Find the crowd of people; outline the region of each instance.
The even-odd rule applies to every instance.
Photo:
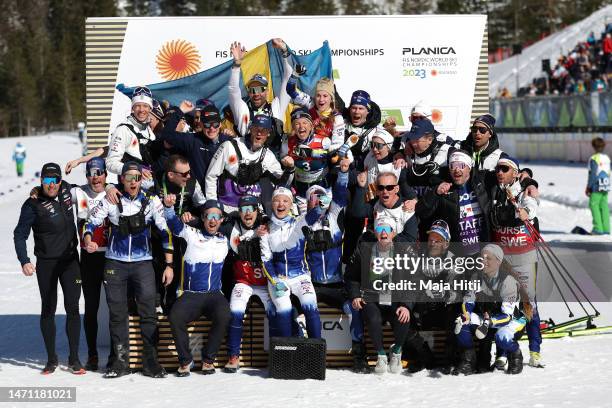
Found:
[[[538,190],[532,173],[500,149],[493,116],[486,114],[475,119],[465,140],[458,141],[436,130],[431,120],[431,110],[423,101],[412,108],[410,131],[399,133],[392,118],[381,124],[381,110],[366,90],[354,90],[346,107],[329,77],[319,80],[311,96],[297,88],[301,68],[290,65],[290,52],[282,39],[272,40],[286,67],[281,92],[269,103],[269,80],[259,73],[246,82],[247,98],[242,100],[239,82],[240,67],[245,51],[239,42],[230,45],[234,62],[229,84],[230,108],[221,109],[212,100],[182,101],[177,107],[155,100],[149,88],[137,87],[133,92],[131,114],[113,130],[108,146],[67,163],[65,173],[86,162],[86,183],[78,187],[65,182],[59,164],[46,163],[41,171],[41,183],[24,203],[13,240],[24,275],[36,274],[42,299],[41,328],[48,356],[43,374],[50,374],[58,367],[54,323],[58,279],[64,292],[70,353],[68,367],[76,374],[98,369],[97,316],[101,284],[105,287],[110,319],[111,351],[104,376],[112,379],[129,373],[128,313],[138,313],[143,342],[143,375],[166,377],[156,352],[156,312],[161,308],[170,321],[179,361],[178,376],[188,376],[194,367],[187,329],[188,323],[203,315],[212,322],[202,353],[202,374],[214,373],[216,354],[225,338],[229,356],[224,372],[239,371],[243,317],[252,296],[258,297],[266,310],[271,336],[321,338],[320,302],[343,310],[349,318],[354,372],[370,372],[363,329],[366,325],[377,356],[374,373],[400,373],[404,356],[412,352],[410,371],[435,368],[434,355],[419,331],[438,328],[447,332],[445,373],[462,374],[503,370],[515,375],[523,370],[523,357],[517,341],[526,330],[529,341],[529,366],[542,367],[540,326],[535,296],[537,253],[526,223],[537,225]],[[388,293],[367,289],[373,257],[393,258],[398,243],[409,244],[411,256],[426,255],[440,260],[480,257],[485,261],[468,276],[482,281],[481,290],[429,289],[418,299],[399,301]],[[449,284],[465,276],[448,266],[418,269],[415,276],[422,280]],[[79,303],[81,288],[85,298],[84,326],[88,349],[88,361],[82,366],[78,351],[80,331]],[[382,332],[386,321],[393,326],[394,345],[385,351]],[[34,234],[36,266],[28,256],[26,242],[31,230]],[[296,107],[291,111],[290,132],[284,133],[284,117],[290,103]],[[306,334],[295,321],[298,314],[305,316]],[[106,183],[108,172],[119,176],[119,184]]]
[[[594,92],[602,92],[610,90],[612,77],[612,23],[609,23],[603,32],[598,36],[593,32],[589,33],[587,40],[579,43],[568,53],[560,56],[555,63],[545,70],[546,77],[534,78],[528,86],[520,89],[517,96],[565,95],[582,94]],[[498,95],[502,98],[508,98],[512,96],[507,88],[503,88]]]

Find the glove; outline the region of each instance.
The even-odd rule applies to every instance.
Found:
[[[275,285],[274,284],[274,289],[275,297],[280,297],[284,295],[284,292],[288,290],[288,289],[285,283],[281,281],[277,281]]]
[[[340,146],[340,147],[337,151],[338,155],[341,157],[347,157],[347,154],[350,149],[350,147],[346,144],[344,144]]]
[[[307,70],[306,66],[305,65],[297,64],[296,63],[294,73],[295,71],[295,75],[300,76],[306,74]]]
[[[489,318],[485,318],[479,327],[476,329],[475,334],[476,338],[480,340],[484,339],[487,335],[489,327],[490,327],[491,321]]]

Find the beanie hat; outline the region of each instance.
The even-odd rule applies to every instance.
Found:
[[[86,163],[86,171],[88,175],[91,169],[98,169],[105,172],[106,170],[105,160],[100,157],[95,157],[91,159]]]
[[[252,128],[253,127],[259,127],[265,129],[272,129],[272,121],[269,115],[260,114],[256,115],[255,115],[251,123]]]
[[[300,118],[304,118],[309,120],[310,122],[314,122],[313,121],[312,117],[307,109],[303,107],[298,107],[291,112],[291,121],[293,121]]]
[[[217,123],[221,122],[221,117],[218,109],[214,104],[210,104],[203,107],[200,112],[200,121],[203,123],[213,123],[217,122]]]
[[[506,157],[502,157],[498,160],[497,165],[506,165],[515,170],[518,172],[519,170],[519,164],[518,160],[509,156],[504,156]]]
[[[482,250],[481,252],[487,251],[497,258],[500,262],[503,261],[504,257],[504,253],[501,247],[495,244],[487,244]]]
[[[355,105],[360,105],[365,107],[369,111],[371,107],[370,104],[371,101],[369,93],[363,90],[357,90],[353,92],[350,103],[350,106]]]
[[[477,117],[474,121],[474,123],[479,122],[483,123],[488,129],[492,132],[494,128],[496,120],[491,114],[487,114]]]
[[[293,195],[290,189],[283,187],[277,187],[274,191],[272,195],[272,199],[274,199],[274,197],[281,195],[283,195],[288,196],[293,202]]]
[[[153,109],[153,99],[152,94],[149,88],[145,86],[139,86],[134,89],[131,100],[132,106],[137,103],[144,103],[148,105]]]
[[[471,168],[473,167],[473,160],[471,156],[466,152],[462,150],[454,150],[449,157],[448,161],[449,165],[454,162],[460,162],[465,164]]]
[[[328,93],[331,97],[332,101],[336,100],[335,99],[335,95],[334,84],[333,80],[325,77],[323,77],[318,81],[316,85],[315,92],[323,91]]]
[[[383,140],[384,142],[385,143],[389,145],[393,144],[394,140],[394,138],[390,133],[383,129],[376,128],[375,132],[372,135],[372,139],[369,140],[371,140],[375,137],[377,137]]]
[[[163,107],[160,103],[159,101],[154,99],[152,104],[152,108],[151,113],[154,116],[159,120],[163,120],[165,116],[165,111]]]
[[[142,173],[142,166],[138,163],[133,161],[129,161],[124,164],[122,168],[121,175],[123,175],[129,171],[134,170],[139,171],[137,172]]]
[[[442,220],[437,220],[432,223],[431,228],[427,231],[428,235],[430,233],[436,233],[443,237],[445,241],[449,242],[451,237],[450,236],[450,230],[448,225],[446,221]]]

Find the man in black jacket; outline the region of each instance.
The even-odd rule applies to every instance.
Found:
[[[178,109],[174,109],[167,119],[163,130],[160,136],[161,140],[171,145],[177,151],[188,158],[194,178],[199,183],[201,190],[205,192],[205,179],[208,167],[216,151],[221,144],[232,138],[220,132],[221,118],[219,111],[215,105],[203,100],[198,100],[195,106],[189,101],[183,101]],[[186,124],[184,114],[193,114],[194,132],[183,132]]]
[[[80,332],[79,300],[81,289],[81,281],[77,251],[77,238],[70,187],[61,177],[61,169],[57,163],[48,163],[43,166],[41,173],[41,194],[36,198],[28,198],[22,206],[19,220],[14,232],[15,249],[25,276],[36,274],[42,302],[40,325],[48,357],[47,363],[42,374],[52,374],[58,366],[58,359],[55,348],[55,314],[57,303],[57,281],[61,284],[64,296],[64,304],[67,316],[66,327],[70,351],[69,360],[69,369],[75,374],[84,374],[85,370],[79,360],[78,351]],[[31,230],[34,231],[36,266],[32,264],[28,256],[26,242]]]

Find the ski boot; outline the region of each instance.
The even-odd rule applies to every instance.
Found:
[[[498,370],[503,371],[505,370],[507,363],[507,357],[505,356],[497,356],[495,361],[494,364],[494,368]]]
[[[513,353],[509,353],[508,358],[508,367],[507,374],[518,374],[522,372],[523,368],[523,357],[520,348]]]
[[[428,344],[423,340],[423,344],[417,348],[417,357],[416,361],[410,363],[408,367],[408,373],[415,373],[423,370],[424,369],[433,369],[435,365],[435,357]]]
[[[477,365],[476,363],[478,373],[484,373],[491,372],[495,369],[491,363],[491,354],[492,342],[488,340],[490,339],[486,339],[480,342],[478,351],[477,356]]]
[[[545,365],[542,360],[541,354],[538,352],[530,351],[530,355],[529,366],[537,368],[543,368],[546,366]]]
[[[235,355],[236,356],[231,356],[228,361],[224,367],[223,371],[227,373],[235,373],[239,370],[240,366],[240,360],[239,356]]]
[[[455,367],[452,372],[453,375],[457,375],[462,374],[467,376],[475,373],[476,367],[476,354],[474,348],[470,349],[464,349],[460,351],[460,355],[458,364]]]
[[[352,344],[353,364],[352,371],[356,373],[369,373],[370,371],[367,360],[366,353],[366,348],[364,343],[360,342],[355,342],[355,340]]]
[[[380,375],[382,375],[386,373],[388,369],[388,359],[386,354],[379,354],[378,357],[376,365],[374,369],[375,374]]]

